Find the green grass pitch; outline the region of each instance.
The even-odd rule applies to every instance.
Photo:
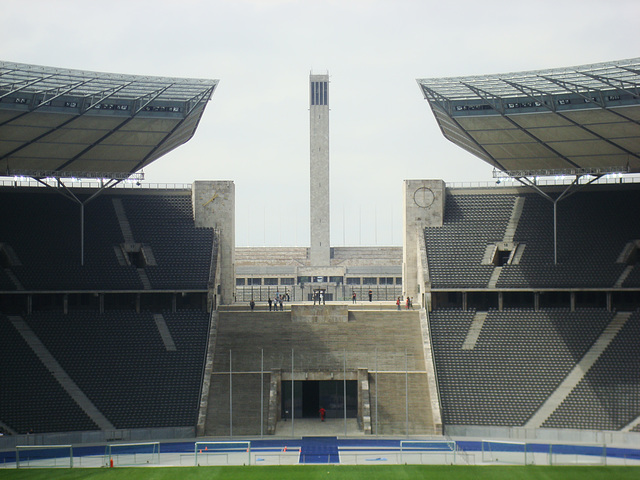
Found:
[[[640,467],[609,467],[575,466],[549,467],[545,466],[430,466],[413,465],[364,466],[308,466],[192,467],[149,467],[102,469],[36,469],[24,470],[0,469],[0,480],[77,480],[81,479],[100,480],[122,479],[133,480],[172,480],[176,478],[183,480],[213,479],[218,480],[236,479],[249,480],[275,479],[280,480],[314,480],[318,479],[357,480],[439,479],[454,480],[510,480],[514,479],[539,480],[640,480]]]

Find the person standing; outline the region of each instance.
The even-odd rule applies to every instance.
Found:
[[[355,304],[356,302],[356,294],[355,289],[352,293],[352,303]]]
[[[373,290],[369,289],[368,294],[369,298],[369,302],[372,302],[372,291]]]
[[[319,410],[319,411],[321,422],[324,422],[325,420],[326,410],[321,406]]]
[[[249,303],[251,311],[253,311],[255,307],[255,303],[253,299],[251,299],[250,303]]]
[[[268,301],[269,312],[270,311],[272,310],[272,300],[269,296]]]
[[[400,297],[397,297],[396,306],[397,304],[397,309],[400,310],[401,310],[401,304]]]

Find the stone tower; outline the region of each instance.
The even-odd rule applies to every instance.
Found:
[[[312,266],[330,266],[330,204],[329,171],[329,78],[328,74],[324,75],[316,75],[310,74],[310,242],[310,261]]]

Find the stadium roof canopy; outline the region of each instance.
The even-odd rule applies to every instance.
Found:
[[[445,137],[511,177],[519,177],[567,174],[603,174],[617,172],[640,172],[640,58],[619,61],[547,70],[468,77],[417,79],[418,83]]]
[[[190,139],[218,82],[213,80],[139,76],[92,72],[5,62],[0,61],[0,175],[66,178],[70,177],[124,179]]]

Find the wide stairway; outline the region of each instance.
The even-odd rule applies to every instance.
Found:
[[[313,379],[315,373],[335,372],[337,377],[346,371],[347,375],[363,368],[368,370],[370,404],[372,433],[393,434],[426,434],[436,433],[433,424],[418,311],[350,311],[345,321],[309,322],[292,320],[292,312],[238,311],[220,311],[205,431],[206,436],[253,435],[260,434],[260,408],[263,408],[263,433],[267,432],[267,423],[271,375],[271,371],[279,371],[290,380],[292,370],[296,380]]]

